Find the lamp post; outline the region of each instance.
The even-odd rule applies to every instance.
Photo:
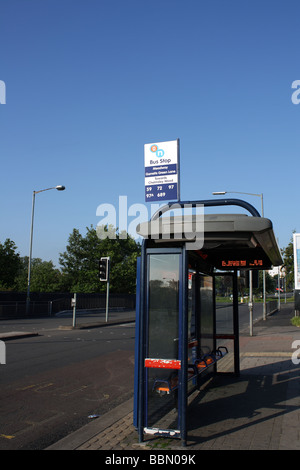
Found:
[[[32,207],[31,220],[30,241],[30,247],[28,265],[28,278],[27,287],[26,308],[26,314],[30,313],[29,312],[30,304],[30,288],[31,274],[32,252],[33,230],[34,217],[35,201],[35,195],[41,192],[48,191],[48,190],[57,189],[58,191],[62,191],[65,190],[65,186],[59,185],[54,187],[44,189],[37,191],[33,191]]]
[[[265,216],[264,215],[263,193],[259,194],[253,193],[244,192],[232,191],[221,191],[217,192],[214,192],[211,194],[216,195],[224,195],[228,193],[233,193],[242,194],[260,197],[261,199],[261,214],[263,218]],[[263,270],[263,320],[266,320],[266,281],[265,270]],[[252,271],[250,271],[249,282],[250,280],[251,293],[252,291]],[[250,299],[250,303],[252,304],[252,299]],[[252,315],[252,311],[251,309],[251,313]],[[252,328],[251,326],[251,330],[252,332]]]

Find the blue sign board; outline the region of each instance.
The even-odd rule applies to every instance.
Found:
[[[146,202],[163,201],[176,201],[180,200],[179,173],[179,139],[172,141],[148,144],[145,144],[144,149],[145,171],[145,198]]]

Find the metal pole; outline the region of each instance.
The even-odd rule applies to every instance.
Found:
[[[238,288],[237,273],[236,270],[233,274],[233,319],[234,341],[234,372],[236,376],[240,376],[240,364],[239,341],[239,322],[238,299]]]
[[[266,274],[264,269],[263,272],[263,320],[266,320],[267,317],[266,312]],[[263,193],[259,196],[261,196],[261,203],[262,217],[264,217],[264,208],[263,197]]]
[[[281,308],[280,297],[280,287],[281,289],[280,282],[280,268],[278,265],[278,310],[279,312]]]
[[[286,288],[286,274],[285,272],[284,281],[284,285],[285,299],[285,303],[287,303]]]
[[[187,387],[188,355],[188,277],[188,266],[187,251],[183,250],[181,257],[182,261],[180,269],[179,284],[182,284],[181,294],[179,291],[179,324],[181,328],[179,343],[181,351],[181,368],[179,377],[181,377],[181,381],[178,394],[179,402],[178,410],[179,416],[181,439],[182,446],[186,448],[187,434],[187,428],[186,424],[187,418]]]
[[[106,322],[108,322],[108,318],[109,300],[109,289],[110,271],[110,257],[107,257],[107,282],[106,299]]]
[[[263,320],[266,320],[266,277],[265,270],[263,270]]]
[[[35,195],[38,193],[54,189],[61,191],[65,190],[65,186],[59,185],[58,186],[44,189],[37,191],[33,191],[32,208],[31,221],[30,242],[30,250],[28,264],[28,276],[27,287],[26,308],[26,314],[30,313],[29,312],[30,304],[30,289],[31,275],[32,253],[33,230],[34,217],[35,199]]]
[[[147,323],[146,300],[146,257],[146,244],[145,240],[142,241],[141,256],[141,265],[140,298],[140,310],[139,351],[139,355],[138,359],[139,361],[138,368],[139,366],[138,389],[138,427],[139,443],[143,442],[144,436],[145,410],[145,369],[144,364],[146,343],[145,338],[146,327]]]
[[[74,296],[72,300],[73,306],[73,321],[72,326],[75,327],[76,325],[76,299],[77,295],[78,294],[74,293]]]
[[[250,323],[250,336],[253,336],[253,299],[252,280],[252,270],[250,270],[249,273],[249,302],[248,307],[249,305]]]
[[[28,264],[28,274],[27,287],[26,308],[26,314],[29,314],[30,302],[30,291],[31,273],[31,269],[32,251],[33,231],[34,216],[35,200],[35,196],[36,192],[34,191],[33,190],[32,207],[31,220],[30,241],[30,248]]]
[[[108,314],[109,298],[109,276],[108,274],[107,285],[106,300],[106,322],[108,322]]]
[[[278,266],[278,310],[279,312],[281,308],[280,301],[280,266]],[[279,247],[279,238],[277,238],[277,241]]]

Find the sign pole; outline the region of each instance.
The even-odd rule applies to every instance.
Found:
[[[104,281],[107,282],[106,297],[106,322],[108,321],[108,317],[109,297],[109,285],[110,265],[110,257],[101,257],[99,263],[99,275],[100,281]]]
[[[72,300],[73,312],[73,322],[72,326],[75,327],[76,325],[76,295],[78,294],[74,293],[74,296]]]
[[[295,307],[294,305],[295,311],[295,316],[299,316],[300,314],[300,233],[294,233],[293,236],[293,243],[294,265],[294,295],[295,295],[294,299]]]
[[[250,336],[253,336],[253,291],[252,286],[253,288],[252,275],[252,270],[250,270],[249,273],[249,305],[248,303],[250,317],[249,322],[250,320],[249,330],[250,328]]]
[[[107,285],[106,300],[106,322],[108,322],[108,313],[109,297],[109,278],[108,276]]]
[[[107,282],[106,299],[106,324],[108,321],[108,317],[109,299],[109,289],[110,271],[110,257],[108,257],[107,262]]]

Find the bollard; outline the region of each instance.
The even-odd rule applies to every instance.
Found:
[[[3,340],[2,342],[0,339],[0,364],[6,364],[6,345]]]

